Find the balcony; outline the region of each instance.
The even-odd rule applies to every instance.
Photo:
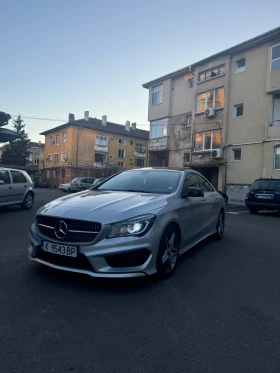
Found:
[[[140,158],[146,158],[146,152],[143,152],[135,151],[134,154],[135,157]]]
[[[94,147],[94,151],[98,152],[107,153],[108,153],[108,147],[107,143],[106,145],[98,144],[100,143],[95,143]]]
[[[149,151],[160,151],[167,150],[169,146],[169,138],[168,136],[164,136],[166,137],[153,138],[149,140]]]

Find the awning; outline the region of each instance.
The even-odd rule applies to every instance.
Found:
[[[14,140],[19,138],[19,135],[15,132],[5,128],[0,128],[0,143],[3,143]]]

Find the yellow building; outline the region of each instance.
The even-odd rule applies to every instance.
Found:
[[[89,117],[89,112],[85,112],[84,119],[75,120],[73,114],[69,114],[69,122],[41,133],[45,138],[43,179],[51,185],[56,187],[61,183],[65,183],[69,182],[76,177],[106,177],[119,171],[148,166],[148,149],[149,131],[141,130],[136,128],[136,123],[132,123],[128,122],[124,125],[107,122],[107,117],[103,115],[102,120]]]

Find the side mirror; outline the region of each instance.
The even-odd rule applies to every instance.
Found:
[[[0,185],[3,185],[4,183],[4,181],[2,180],[0,180]]]
[[[182,196],[183,198],[192,197],[203,197],[204,195],[203,191],[202,190],[202,189],[194,187],[188,187],[188,188],[184,190]]]

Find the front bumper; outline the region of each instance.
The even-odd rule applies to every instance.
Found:
[[[250,207],[252,208],[268,210],[280,210],[280,204],[276,204],[262,203],[251,202],[247,200],[245,200],[246,206],[250,208]]]
[[[41,235],[36,229],[35,224],[32,225],[29,236],[31,241],[31,245],[28,249],[28,256],[30,260],[35,261],[50,267],[66,271],[86,274],[93,277],[114,278],[126,278],[139,277],[149,275],[156,273],[156,267],[157,251],[162,232],[162,228],[155,223],[149,232],[144,237],[123,237],[98,240],[99,235],[94,242],[88,243],[63,243],[64,245],[78,246],[78,250],[80,258],[73,258],[63,257],[56,254],[46,253],[49,255],[40,255],[44,253],[41,248],[41,239],[58,244],[62,244],[61,241],[55,241]],[[121,266],[119,259],[130,256],[145,251],[146,255],[143,260],[139,263],[134,262],[133,266]],[[71,264],[68,263],[70,258]]]

